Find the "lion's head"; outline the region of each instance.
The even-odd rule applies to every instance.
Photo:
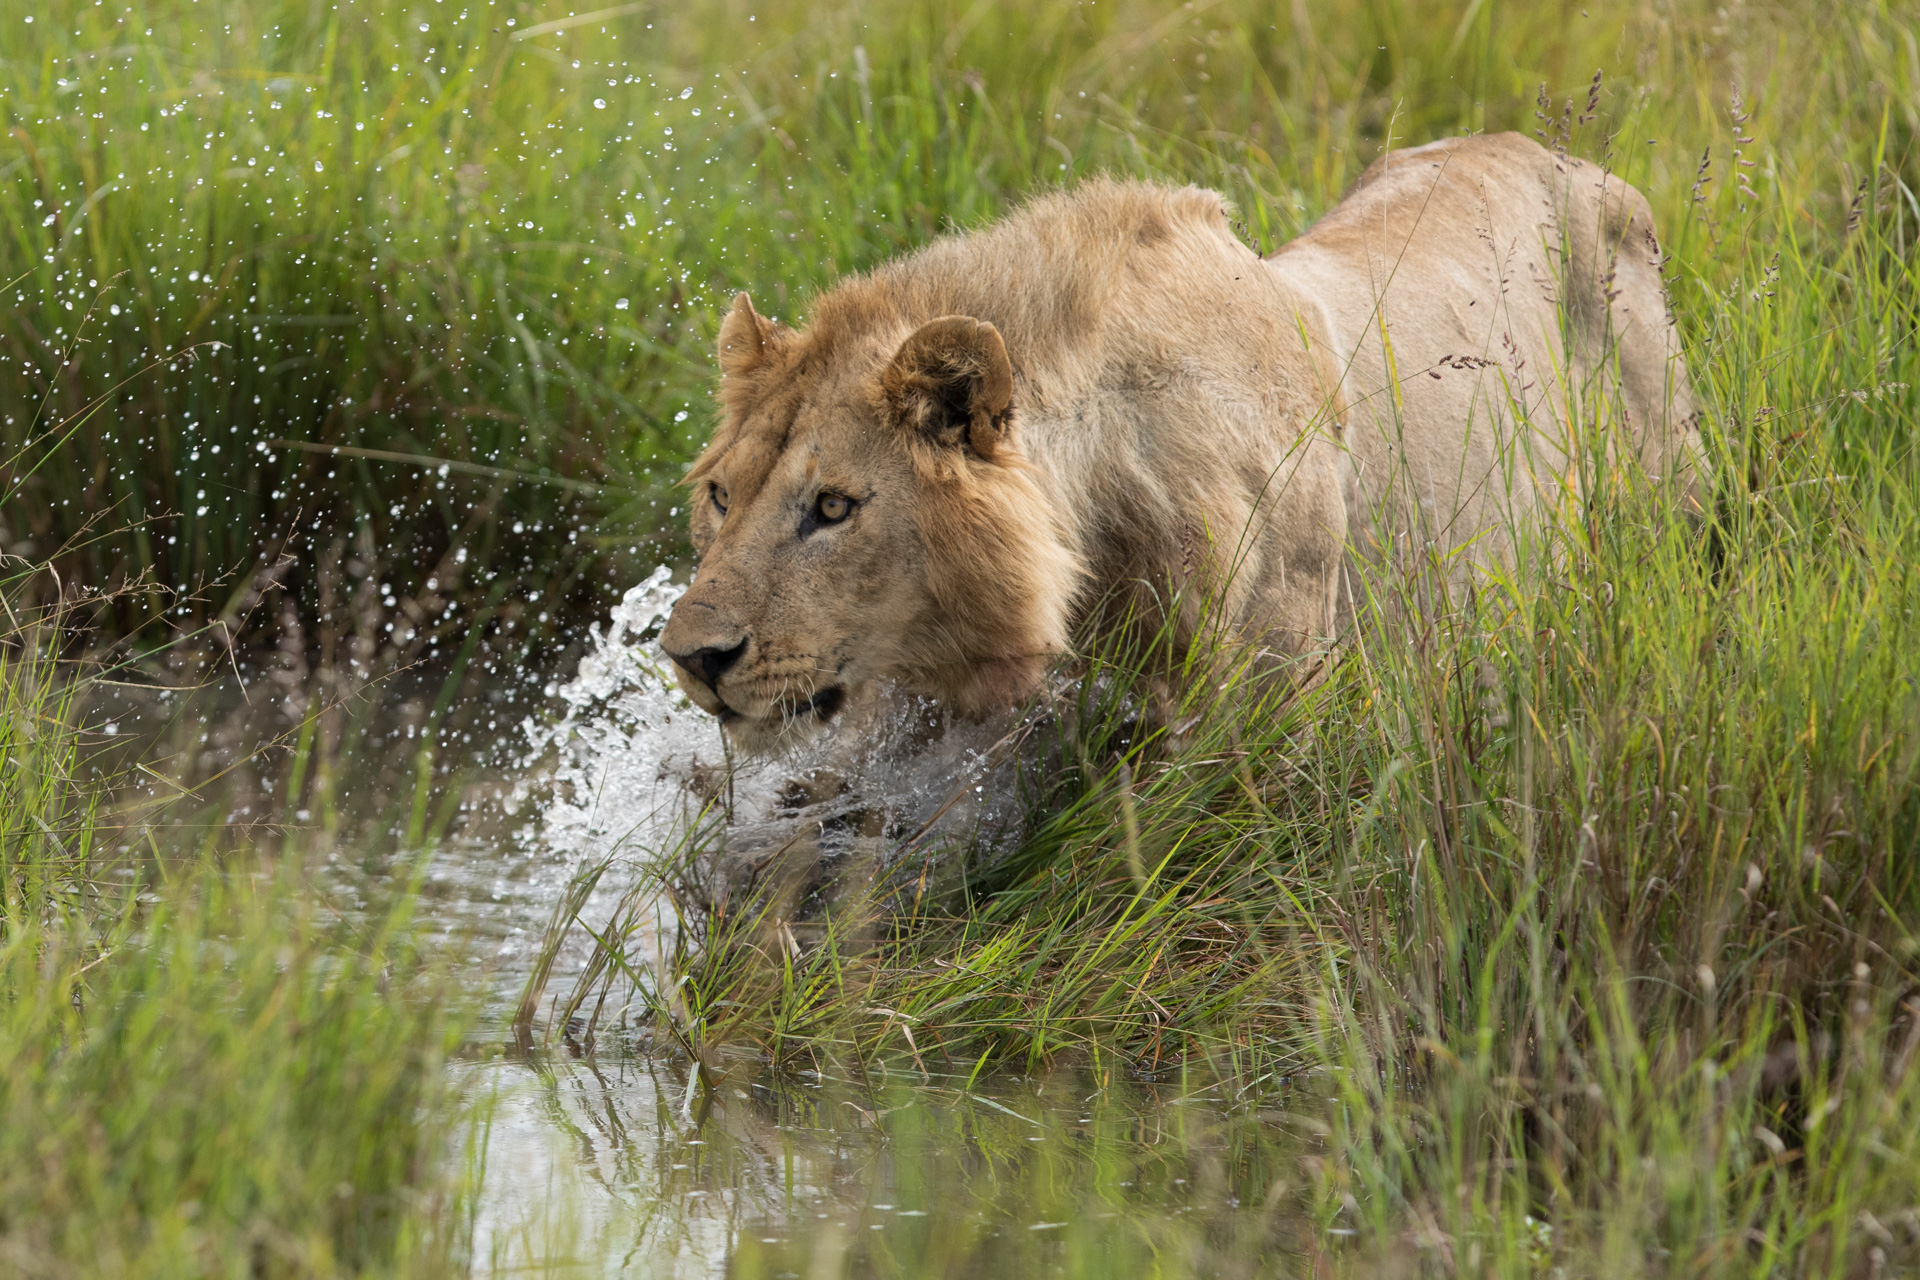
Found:
[[[876,681],[935,697],[964,715],[1014,700],[1034,685],[1049,657],[1064,647],[1081,568],[1065,544],[1042,481],[1019,450],[1015,370],[999,330],[978,318],[950,315],[917,323],[873,296],[830,295],[807,330],[791,330],[760,317],[742,293],[722,322],[719,345],[723,422],[690,473],[692,539],[700,565],[660,638],[683,687],[747,751],[769,751],[801,742]]]

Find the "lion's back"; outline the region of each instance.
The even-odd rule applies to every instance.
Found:
[[[1103,340],[1114,317],[1150,313],[1177,282],[1178,264],[1217,256],[1234,244],[1220,194],[1195,186],[1171,187],[1138,181],[1098,178],[1032,199],[998,222],[941,237],[923,248],[842,284],[821,299],[814,327],[872,327],[877,315],[911,324],[944,315],[967,315],[993,323],[1030,369],[1082,359]]]
[[[1691,505],[1700,465],[1693,399],[1662,285],[1650,209],[1638,191],[1602,169],[1510,134],[1444,140],[1391,153],[1370,166],[1336,208],[1269,260],[1276,273],[1318,304],[1353,407],[1352,442],[1366,502],[1397,529],[1419,528],[1444,547],[1471,548],[1471,562],[1502,558],[1509,524],[1561,487],[1568,467],[1569,427],[1615,416],[1651,473],[1680,472],[1683,501]]]

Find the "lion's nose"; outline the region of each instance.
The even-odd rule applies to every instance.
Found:
[[[686,654],[673,653],[669,650],[669,656],[681,667],[693,673],[711,688],[717,688],[717,682],[724,673],[736,664],[746,651],[748,640],[744,638],[733,647],[724,649],[713,646],[705,647]]]

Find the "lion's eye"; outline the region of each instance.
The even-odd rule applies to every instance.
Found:
[[[824,524],[837,523],[845,519],[851,509],[852,503],[846,496],[833,493],[821,493],[817,499],[815,511],[817,519]]]
[[[711,486],[710,491],[711,499],[716,509],[723,515],[727,512],[727,494],[725,489],[717,484]]]

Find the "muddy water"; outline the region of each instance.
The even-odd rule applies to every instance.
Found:
[[[653,638],[679,590],[664,571],[632,590],[568,672],[527,675],[523,666],[392,673],[328,704],[315,689],[242,671],[187,692],[126,691],[101,701],[92,719],[157,767],[143,790],[144,821],[187,827],[256,822],[311,859],[330,901],[348,910],[423,857],[429,931],[464,958],[484,1010],[468,1056],[451,1068],[483,1118],[471,1152],[480,1192],[472,1225],[475,1273],[667,1276],[1292,1274],[1307,1247],[1307,1147],[1286,1081],[1264,1080],[1239,1093],[1189,1080],[1147,1086],[1086,1066],[1036,1078],[966,1072],[866,1079],[774,1072],[749,1055],[730,1059],[718,1081],[691,1078],[685,1061],[652,1045],[631,986],[610,988],[590,1044],[554,1021],[588,960],[592,941],[576,926],[558,947],[529,1038],[510,1024],[562,900],[588,876],[577,919],[599,930],[628,910],[627,956],[644,977],[673,925],[639,892],[691,844],[760,848],[801,828],[838,834],[829,855],[883,871],[888,857],[952,847],[988,857],[1017,837],[1021,807],[1006,751],[1021,725],[950,729],[913,705],[851,715],[805,754],[756,768],[729,762],[713,722],[674,693]],[[301,730],[319,705],[354,707],[311,735],[326,751],[297,766]],[[795,799],[794,778],[832,779]]]

